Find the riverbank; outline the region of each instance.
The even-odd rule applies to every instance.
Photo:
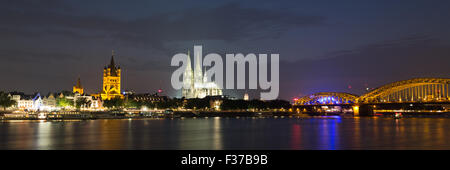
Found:
[[[227,118],[252,117],[302,117],[325,116],[354,117],[354,115],[350,113],[303,113],[299,114],[291,112],[259,112],[237,111],[185,111],[163,112],[130,113],[115,111],[108,111],[106,112],[75,112],[53,113],[19,113],[21,114],[13,113],[4,113],[0,115],[0,120],[81,120],[104,119],[131,119],[152,118],[198,118],[221,117]],[[403,118],[450,118],[450,112],[413,113],[409,112],[407,113],[403,113]],[[393,117],[393,113],[378,113],[370,116],[360,116],[363,117]]]
[[[294,114],[290,112],[248,112],[244,111],[228,112],[197,111],[186,111],[164,112],[153,112],[131,113],[115,111],[108,112],[67,112],[57,113],[59,112],[51,113],[3,113],[0,117],[1,120],[59,120],[63,119],[64,120],[77,119],[81,120],[98,119],[113,119],[146,118],[175,118],[214,117],[262,117],[285,116],[291,116]]]

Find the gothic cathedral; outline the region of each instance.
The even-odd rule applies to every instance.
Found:
[[[222,94],[222,89],[217,85],[213,82],[208,82],[207,77],[206,70],[204,75],[202,72],[202,67],[199,62],[195,62],[195,66],[193,71],[191,67],[191,62],[189,53],[188,51],[187,65],[186,69],[183,75],[183,81],[184,85],[182,89],[182,97],[188,98],[203,98],[207,96],[221,96]],[[196,55],[197,61],[201,60],[199,55]],[[183,88],[185,87],[190,87],[188,88]]]

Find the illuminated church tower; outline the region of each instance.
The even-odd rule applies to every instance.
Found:
[[[75,86],[73,86],[73,93],[77,93],[82,94],[84,93],[84,90],[81,84],[80,78],[79,77]]]
[[[110,64],[104,68],[103,75],[103,87],[102,91],[100,95],[101,95],[102,100],[108,100],[119,97],[123,99],[123,95],[121,93],[121,71],[120,67],[116,66],[114,60],[114,51],[111,58]]]

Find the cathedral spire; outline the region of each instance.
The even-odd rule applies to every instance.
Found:
[[[194,76],[194,84],[198,84],[203,82],[203,77],[201,60],[201,56],[200,56],[201,54],[197,52],[194,52],[195,58],[194,63],[195,61]]]
[[[198,70],[199,74],[203,75],[202,74],[202,72],[201,61],[200,54],[197,53],[196,58],[195,69],[196,73]]]
[[[113,49],[110,63],[110,67],[112,68],[116,68],[115,67],[114,57],[115,53]]]
[[[83,88],[81,84],[80,76],[79,75],[75,86],[73,86],[73,93],[85,94],[84,93],[84,92]]]
[[[191,71],[192,70],[191,65],[190,55],[190,51],[188,49],[187,60],[187,64],[186,71]]]
[[[76,85],[77,88],[82,88],[81,83],[80,77],[78,77]]]
[[[183,97],[191,98],[192,96],[192,92],[194,83],[193,78],[193,73],[191,63],[190,55],[190,51],[188,49],[187,58],[187,65],[185,69],[185,71],[183,75],[183,86],[182,93]]]
[[[117,76],[117,70],[118,68],[121,69],[119,68],[121,67],[116,67],[115,63],[114,58],[115,53],[114,50],[112,50],[112,54],[109,66],[106,67],[110,68],[110,74],[114,76]]]

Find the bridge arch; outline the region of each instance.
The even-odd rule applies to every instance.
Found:
[[[384,85],[373,90],[363,95],[356,99],[356,103],[378,103],[401,102],[416,102],[445,101],[449,101],[449,89],[450,79],[442,78],[416,78],[407,80],[399,81]]]
[[[333,105],[334,104],[348,104],[355,103],[355,102],[358,97],[357,95],[352,94],[348,93],[336,92],[318,92],[320,93],[315,93],[311,95],[305,96],[299,99],[294,103],[297,105],[324,105],[329,104]]]

